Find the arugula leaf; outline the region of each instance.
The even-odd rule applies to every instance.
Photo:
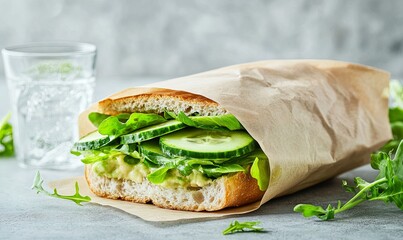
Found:
[[[185,176],[187,176],[191,174],[193,170],[198,168],[198,166],[215,166],[215,165],[211,160],[195,159],[184,159],[179,161],[178,162],[177,167],[176,167],[181,174]]]
[[[131,156],[127,155],[125,156],[124,157],[124,162],[125,162],[130,165],[134,165],[140,162],[140,159],[139,158],[135,158]]]
[[[161,184],[165,179],[167,175],[168,171],[176,167],[172,165],[173,166],[166,166],[162,167],[157,170],[153,172],[148,175],[147,174],[147,178],[151,183],[156,184]]]
[[[100,124],[106,119],[112,115],[109,115],[96,112],[91,112],[88,116],[88,117],[91,122],[95,127],[99,127]],[[120,122],[124,123],[130,118],[130,114],[128,113],[122,113],[115,116],[116,117],[118,118]]]
[[[80,203],[85,202],[90,202],[91,198],[88,196],[84,196],[80,195],[79,190],[78,182],[75,183],[75,194],[70,196],[62,195],[58,194],[57,189],[55,188],[53,193],[51,193],[45,190],[42,185],[43,184],[43,180],[40,175],[40,172],[38,171],[35,176],[34,180],[33,185],[30,189],[36,190],[37,194],[39,193],[43,193],[51,197],[59,198],[61,199],[70,200],[81,206],[82,204]]]
[[[204,129],[220,129],[239,130],[244,129],[240,122],[236,119],[234,115],[230,114],[227,114],[219,116],[187,116],[184,112],[180,112],[177,116],[174,112],[166,112],[165,115],[169,116],[189,126]]]
[[[107,118],[101,122],[98,128],[98,132],[104,135],[112,136],[116,137],[133,131],[137,129],[165,122],[167,121],[165,118],[159,115],[155,114],[136,113],[132,113],[129,118],[126,122],[122,122],[120,116],[111,116]]]
[[[229,227],[222,232],[223,234],[224,235],[231,234],[239,232],[264,232],[264,229],[261,227],[256,226],[262,223],[259,221],[243,222],[239,222],[235,220],[231,223],[230,223]]]
[[[356,194],[357,192],[355,187],[353,186],[349,186],[347,181],[346,180],[342,180],[342,186],[345,190],[346,192],[350,192]]]
[[[79,152],[80,156],[82,154],[85,156],[80,160],[85,164],[90,164],[101,161],[104,161],[119,155],[123,154],[134,159],[128,159],[130,158],[125,159],[124,158],[125,162],[134,164],[134,162],[138,163],[141,158],[140,155],[137,150],[136,146],[133,144],[123,144],[125,145],[117,146],[105,146],[99,149],[84,151],[86,152]],[[136,159],[138,160],[133,160]]]
[[[237,164],[230,164],[228,165],[223,165],[216,167],[212,168],[206,167],[201,167],[201,171],[211,178],[217,178],[224,174],[239,172],[242,172],[246,170],[241,166]]]
[[[100,161],[104,161],[115,156],[122,154],[120,151],[116,150],[116,146],[106,146],[99,149],[94,150],[90,150],[80,153],[84,155],[84,156],[85,157],[80,160],[85,164],[91,164]]]
[[[259,188],[261,191],[265,191],[268,187],[270,178],[269,165],[268,159],[264,158],[260,159],[261,158],[256,157],[254,161],[250,170],[250,175],[257,180]]]
[[[114,150],[122,153],[131,157],[138,159],[142,158],[141,157],[139,153],[136,145],[134,144],[124,144],[119,147],[116,147]]]
[[[391,107],[393,108],[389,108],[389,120],[391,123],[395,122],[399,122],[403,121],[403,107]]]
[[[5,156],[5,157],[9,157],[14,155],[14,150],[13,137],[12,126],[9,122],[10,116],[11,118],[11,113],[8,113],[0,122],[0,157]]]
[[[308,217],[317,216],[319,219],[324,220],[333,219],[334,217],[335,211],[334,207],[329,204],[325,211],[321,206],[317,206],[310,204],[300,204],[296,206],[295,205],[294,211],[302,213],[304,217]]]
[[[102,122],[104,120],[109,117],[111,116],[109,115],[96,112],[91,112],[88,116],[88,118],[92,124],[96,127],[98,127]]]
[[[175,113],[171,112],[164,111],[164,118],[167,120],[175,119],[176,116]]]
[[[190,117],[190,119],[198,125],[201,126],[206,126],[207,129],[210,126],[218,126],[227,128],[230,130],[242,130],[244,129],[240,122],[236,119],[234,115],[230,114],[224,114],[226,115],[216,116],[198,116]]]
[[[349,192],[355,193],[356,194],[347,202],[343,205],[339,200],[337,208],[330,205],[324,210],[322,207],[309,204],[299,204],[294,207],[294,211],[302,213],[306,217],[316,216],[323,220],[329,220],[334,218],[334,215],[352,208],[365,201],[371,201],[380,200],[386,203],[394,203],[399,209],[403,210],[403,139],[397,149],[394,159],[391,159],[387,153],[383,152],[379,152],[371,155],[371,165],[375,170],[379,170],[379,173],[374,182],[368,182],[359,177],[354,178],[355,186],[348,186],[344,180],[342,186]]]

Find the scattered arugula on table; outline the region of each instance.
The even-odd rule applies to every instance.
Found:
[[[349,186],[346,181],[342,181],[342,185],[347,192],[351,192],[355,194],[349,201],[343,204],[339,200],[336,207],[329,204],[326,209],[310,204],[299,204],[294,207],[294,211],[302,213],[304,217],[310,217],[315,216],[323,220],[327,220],[334,219],[335,215],[352,208],[361,203],[367,201],[374,201],[378,200],[383,201],[386,203],[394,203],[399,209],[403,210],[403,140],[399,143],[395,156],[392,160],[390,155],[384,152],[375,153],[371,155],[371,167],[380,171],[374,182],[368,182],[359,177],[354,178],[355,186]]]
[[[84,196],[80,195],[79,190],[78,182],[75,183],[75,194],[70,196],[66,195],[61,195],[58,193],[56,187],[53,192],[54,193],[51,193],[45,190],[42,185],[43,183],[43,179],[42,179],[39,171],[38,171],[35,176],[34,180],[33,185],[30,189],[36,190],[37,194],[39,193],[43,193],[51,197],[59,198],[61,199],[70,200],[81,206],[82,204],[80,203],[85,202],[90,202],[91,198],[88,196]]]
[[[9,157],[14,155],[13,135],[12,130],[12,126],[9,122],[11,115],[9,112],[4,118],[0,120],[0,157]]]
[[[259,221],[241,222],[239,222],[235,220],[230,224],[228,228],[223,231],[223,235],[231,234],[241,232],[264,232],[264,229],[261,227],[256,226],[262,223]]]
[[[339,200],[337,206],[328,205],[325,210],[323,207],[310,204],[299,204],[294,207],[294,211],[301,213],[305,217],[310,217],[315,216],[323,220],[329,220],[334,219],[334,215],[352,208],[361,203],[367,201],[371,201],[380,200],[386,203],[394,203],[399,209],[403,210],[403,87],[398,81],[394,80],[390,82],[390,92],[391,96],[394,101],[394,107],[389,108],[389,117],[393,138],[380,149],[380,151],[371,155],[371,167],[380,171],[374,182],[368,182],[359,177],[354,178],[355,186],[349,186],[345,180],[342,181],[343,188],[347,191],[355,194],[349,201],[343,204]],[[395,157],[392,159],[392,154]]]

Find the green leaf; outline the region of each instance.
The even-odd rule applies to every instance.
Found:
[[[347,181],[346,180],[342,180],[342,187],[348,192],[354,193],[355,195],[356,191],[356,188],[348,185]]]
[[[200,167],[198,166],[216,166],[211,160],[195,159],[182,159],[184,160],[179,160],[177,163],[177,167],[176,167],[182,175],[187,176],[192,173],[193,169],[197,169],[196,170]]]
[[[166,112],[167,115],[174,118],[179,121],[189,126],[204,129],[220,129],[239,130],[244,129],[240,122],[236,119],[234,115],[228,114],[217,116],[188,116],[183,112],[181,112],[177,115],[171,112]]]
[[[91,112],[88,116],[88,118],[92,124],[96,127],[98,127],[101,123],[104,120],[109,117],[111,116],[109,115],[108,115],[96,112]]]
[[[211,126],[217,126],[224,127],[230,130],[242,130],[244,129],[240,122],[238,121],[234,115],[230,114],[224,114],[226,115],[216,116],[200,116],[190,117],[191,120],[195,122],[198,126],[206,126],[204,127],[208,128]]]
[[[80,160],[85,164],[90,164],[101,161],[104,161],[115,156],[122,154],[122,153],[116,150],[116,147],[118,146],[106,146],[99,149],[94,150],[90,150],[83,152],[79,152],[84,155],[84,158]]]
[[[270,177],[269,163],[267,158],[263,158],[261,159],[257,157],[256,157],[254,161],[250,170],[250,172],[251,176],[257,180],[260,191],[264,191],[268,188]]]
[[[329,204],[325,211],[321,206],[317,206],[310,204],[299,204],[294,207],[294,211],[297,212],[302,213],[304,217],[310,217],[315,216],[322,220],[330,220],[334,218],[335,210],[336,209]]]
[[[88,117],[91,122],[95,127],[99,127],[100,124],[106,119],[112,115],[109,115],[96,112],[91,112],[88,116]],[[122,113],[115,116],[116,117],[117,117],[120,122],[124,123],[130,118],[130,114],[128,113]]]
[[[4,156],[5,157],[9,157],[14,155],[14,150],[13,135],[12,126],[9,122],[12,113],[8,113],[1,121],[0,119],[0,157]]]
[[[121,122],[120,116],[111,116],[102,121],[98,128],[98,132],[104,135],[112,136],[116,137],[133,131],[137,129],[165,122],[167,120],[161,116],[156,114],[132,113],[129,118],[126,122]]]
[[[355,177],[354,180],[357,189],[361,190],[369,186],[370,184],[370,183],[359,177]]]
[[[114,149],[112,150],[120,152],[124,154],[132,157],[137,159],[141,159],[141,157],[138,151],[137,146],[138,145],[132,144],[124,144],[119,147],[117,147]]]
[[[127,158],[123,160],[130,164],[134,164],[139,162],[141,158],[140,154],[138,153],[136,145],[132,144],[123,144],[125,145],[111,146],[105,146],[99,149],[93,150],[89,150],[82,152],[80,152],[80,155],[84,155],[84,157],[80,160],[85,164],[91,164],[96,162],[103,161],[110,159],[123,154],[131,158]],[[136,159],[138,160],[133,160]]]
[[[316,206],[311,204],[299,204],[295,206],[293,210],[296,212],[298,212],[302,213],[304,217],[321,216],[325,215],[326,211],[320,206]]]
[[[369,200],[381,200],[387,203],[390,202],[394,203],[399,209],[403,210],[403,139],[399,145],[395,155],[394,159],[390,159],[389,156],[386,156],[382,159],[377,159],[380,171],[376,179],[381,180],[385,178],[387,182],[377,186],[376,191],[372,192],[372,198]]]
[[[403,139],[403,123],[402,121],[398,121],[396,122],[392,122],[391,125],[392,132],[394,139],[401,139],[399,140]]]
[[[387,152],[387,153],[391,152],[391,153],[395,152],[400,142],[400,140],[394,140],[394,139],[390,141],[383,146],[380,150],[382,152]]]
[[[373,201],[378,200],[383,201],[386,203],[394,203],[399,209],[403,210],[403,140],[399,143],[395,156],[392,160],[387,153],[379,152],[371,155],[371,166],[376,170],[380,170],[374,182],[368,182],[359,177],[354,178],[355,187],[349,187],[345,181],[342,184],[345,189],[356,194],[347,202],[343,204],[339,201],[337,208],[333,208],[330,204],[326,210],[318,206],[307,204],[300,204],[295,207],[294,211],[302,213],[306,217],[316,216],[322,220],[326,220],[334,218],[334,215],[344,211],[348,210],[365,201]]]
[[[174,168],[174,166],[164,166],[151,173],[147,176],[147,178],[151,183],[155,184],[159,184],[163,183],[167,175],[168,171]]]
[[[124,157],[124,162],[128,163],[130,165],[134,165],[139,163],[140,161],[140,159],[139,158],[135,158],[131,156],[127,155]]]
[[[389,117],[393,139],[386,143],[380,150],[380,151],[387,152],[395,152],[401,140],[403,140],[403,109],[402,109],[398,107],[395,108],[390,108],[389,111]]]
[[[228,165],[224,165],[212,168],[208,167],[201,167],[203,173],[205,173],[208,177],[213,178],[217,178],[223,175],[224,174],[239,172],[242,172],[246,170],[241,166],[237,164],[230,164]]]
[[[399,107],[392,107],[394,108],[389,108],[389,120],[391,123],[396,122],[402,122],[403,120],[403,108]]]
[[[264,229],[261,227],[256,226],[262,223],[258,221],[244,222],[239,222],[235,220],[231,223],[230,223],[229,227],[222,232],[223,234],[224,235],[231,234],[239,232],[264,232]]]
[[[35,176],[34,180],[33,185],[30,189],[36,190],[37,194],[42,193],[48,195],[48,196],[57,198],[61,199],[70,200],[81,206],[82,204],[80,203],[85,202],[90,202],[91,198],[88,196],[84,196],[80,195],[79,190],[78,182],[75,183],[75,194],[70,196],[66,195],[61,195],[58,193],[56,187],[53,192],[54,193],[51,193],[45,190],[42,185],[43,184],[43,180],[40,175],[40,172],[38,171]]]
[[[383,152],[376,152],[378,153],[371,154],[371,167],[376,170],[381,170],[379,169],[384,168],[385,160],[389,158],[389,155],[387,153]]]
[[[334,219],[335,209],[332,205],[329,204],[325,211],[325,214],[321,216],[318,217],[322,220],[329,220]],[[338,206],[341,206],[340,200]]]
[[[164,117],[166,120],[170,120],[175,118],[177,116],[172,112],[170,112],[164,111]]]

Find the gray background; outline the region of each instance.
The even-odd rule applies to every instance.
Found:
[[[311,0],[247,0],[194,1],[184,0],[139,0],[135,1],[123,0],[84,0],[0,0],[0,48],[11,45],[34,41],[63,40],[95,43],[99,47],[98,68],[98,80],[103,81],[110,79],[153,76],[167,78],[185,75],[232,64],[264,59],[287,58],[326,58],[351,61],[379,67],[390,71],[395,78],[403,78],[403,1],[395,0],[341,0],[333,1]],[[0,76],[4,71],[0,66]]]

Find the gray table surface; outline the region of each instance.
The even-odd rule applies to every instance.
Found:
[[[354,176],[360,176],[368,180],[373,180],[376,174],[368,165],[346,173],[340,176],[310,188],[291,195],[272,200],[256,211],[248,214],[217,219],[184,221],[161,223],[147,222],[141,219],[110,207],[105,207],[94,204],[86,204],[81,207],[69,201],[65,201],[35,194],[30,188],[37,169],[21,169],[14,158],[0,159],[0,239],[176,239],[322,239],[326,238],[335,239],[403,239],[403,213],[393,205],[386,205],[380,202],[365,203],[337,216],[337,220],[325,222],[314,219],[306,219],[291,210],[297,203],[311,203],[325,206],[329,203],[335,204],[337,200],[346,201],[352,195],[343,191],[341,187],[341,179],[352,181]],[[224,236],[220,233],[234,220],[245,221],[252,221],[259,220],[267,231],[263,233],[244,233]],[[95,96],[96,100],[123,88],[142,84],[156,79],[141,80],[143,81],[106,81],[97,86]],[[73,176],[82,175],[82,168],[72,171],[59,171],[41,170],[42,176],[46,182]],[[9,109],[6,86],[4,80],[0,80],[0,116],[4,115]]]

